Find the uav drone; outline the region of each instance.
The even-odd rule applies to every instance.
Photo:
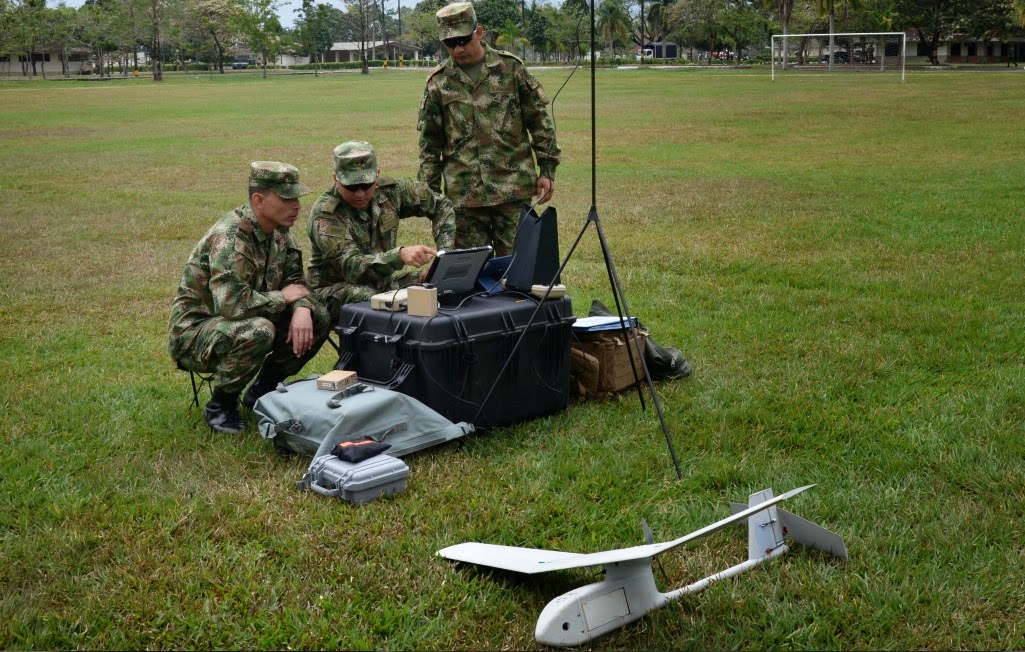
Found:
[[[536,624],[535,637],[539,643],[552,646],[571,646],[580,645],[611,632],[684,595],[705,589],[714,582],[741,574],[764,561],[781,555],[790,549],[784,542],[784,533],[801,544],[847,559],[848,555],[843,539],[839,535],[775,506],[780,502],[814,487],[809,484],[774,498],[771,488],[752,494],[747,504],[731,503],[731,516],[672,541],[654,544],[645,523],[646,545],[586,554],[468,542],[442,549],[437,554],[447,559],[521,573],[532,574],[596,566],[604,567],[605,579],[579,588],[553,599],[542,611]],[[669,593],[661,593],[656,589],[651,562],[661,553],[746,520],[748,524],[748,560]]]

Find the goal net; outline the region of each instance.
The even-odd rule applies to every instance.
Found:
[[[803,71],[827,72],[836,71],[886,72],[896,74],[904,81],[906,36],[903,32],[886,32],[880,33],[791,34],[787,35],[778,34],[771,37],[772,79],[784,71],[798,72]]]

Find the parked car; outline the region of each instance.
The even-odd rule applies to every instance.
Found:
[[[837,50],[834,55],[833,63],[850,63],[850,55],[847,51]],[[820,63],[829,63],[829,53],[823,53],[820,58]]]
[[[248,61],[234,61],[232,64],[232,69],[247,69],[250,64]]]

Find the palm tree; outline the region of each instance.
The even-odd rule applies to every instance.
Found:
[[[665,43],[669,35],[673,28],[672,13],[670,9],[675,0],[653,0],[648,11],[648,23],[649,27],[648,31],[649,37],[652,42],[662,42],[663,60],[667,59],[667,50]]]
[[[624,0],[603,0],[598,9],[596,20],[598,29],[602,39],[607,39],[614,59],[616,55],[615,42],[620,39],[629,35],[630,18]]]
[[[829,19],[829,70],[833,70],[834,65],[835,47],[835,41],[834,37],[835,27],[835,11],[837,7],[837,0],[816,0],[816,7],[820,15],[828,15]],[[860,0],[839,0],[847,3],[849,8],[855,11],[861,9],[861,4]]]
[[[500,28],[495,29],[496,39],[496,45],[507,49],[514,52],[516,47],[526,42],[524,35],[520,26],[516,24],[510,19],[506,19],[504,26]]]
[[[782,24],[783,34],[783,53],[782,66],[784,70],[788,67],[789,30],[789,26],[794,7],[794,0],[780,0],[779,4],[780,14],[780,19]]]

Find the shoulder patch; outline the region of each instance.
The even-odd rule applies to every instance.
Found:
[[[241,217],[237,222],[237,228],[238,232],[243,233],[248,235],[253,233],[255,229],[255,225],[251,220]]]
[[[498,55],[505,57],[511,58],[522,64],[524,63],[522,59],[518,56],[511,52],[503,50],[497,50],[497,49],[493,51]]]
[[[430,81],[432,78],[445,69],[446,65],[445,63],[440,63],[432,69],[428,74],[427,81]]]
[[[340,202],[340,198],[330,197],[320,206],[318,212],[334,213],[336,209]]]
[[[423,201],[430,200],[434,194],[426,182],[420,182],[410,179],[407,183],[411,195],[418,201]]]

